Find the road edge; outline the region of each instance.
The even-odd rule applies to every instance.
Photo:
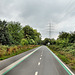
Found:
[[[55,54],[46,46],[47,48],[51,53],[57,60],[67,72],[69,75],[75,75],[66,65],[62,62],[60,58],[57,58],[59,57]]]
[[[23,57],[11,64],[5,68],[0,71],[0,75],[4,75],[8,72],[19,64],[31,55],[42,47],[41,45],[40,47],[39,47],[33,51],[29,53]]]

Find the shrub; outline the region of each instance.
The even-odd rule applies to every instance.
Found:
[[[21,42],[22,45],[28,45],[28,41],[26,39],[22,39]]]
[[[75,55],[75,50],[72,50],[68,52],[71,53],[74,57]]]
[[[29,44],[34,45],[35,43],[36,42],[32,39],[30,39],[29,42]]]
[[[0,50],[0,57],[2,57],[4,53],[3,50]]]
[[[5,50],[8,48],[8,44],[7,46],[3,45],[0,45],[0,49]]]
[[[56,41],[56,44],[61,46],[62,47],[67,47],[68,45],[68,39],[63,39],[65,40],[59,39]]]

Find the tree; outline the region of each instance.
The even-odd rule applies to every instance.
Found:
[[[64,32],[60,32],[58,38],[59,39],[67,39],[68,38],[69,39],[71,35],[69,34],[71,33]]]
[[[23,28],[24,34],[24,38],[31,39],[35,39],[33,38],[34,34],[33,28],[28,25],[27,25]]]
[[[11,40],[10,37],[7,26],[7,22],[4,20],[5,21],[0,21],[0,43],[4,45],[11,44],[10,41]]]
[[[23,38],[31,41],[31,44],[41,44],[41,34],[38,32],[36,31],[38,30],[34,29],[28,25],[26,25],[26,26],[22,28],[20,23],[18,22],[14,22],[10,21],[12,22],[0,21],[0,44],[5,45],[13,45],[11,44],[19,45],[21,41],[22,38],[23,40]]]
[[[24,38],[29,40],[32,39],[35,41],[35,44],[41,44],[41,34],[39,32],[38,33],[36,29],[34,29],[28,25],[27,25],[23,28],[24,34]]]
[[[58,39],[65,40],[63,39],[70,40],[67,42],[71,43],[74,43],[75,41],[75,32],[68,33],[66,32],[60,32]]]
[[[56,41],[53,37],[51,40],[50,38],[50,43],[51,45],[56,44]]]
[[[12,44],[20,44],[21,39],[23,38],[23,33],[22,28],[20,24],[21,23],[15,22],[9,22],[8,24],[8,28],[10,35],[12,39]]]
[[[71,43],[75,43],[75,30],[74,32],[71,32],[70,36],[71,35],[69,39],[70,44]]]
[[[50,43],[50,39],[49,38],[45,38],[43,41],[43,44],[46,45],[49,43]]]
[[[70,39],[62,39],[64,40],[60,39],[57,39],[56,42],[56,44],[62,47],[67,47],[69,43],[68,44],[69,40]]]
[[[34,36],[35,44],[41,44],[42,42],[41,38],[41,34],[39,32],[38,33],[36,29],[34,29]]]

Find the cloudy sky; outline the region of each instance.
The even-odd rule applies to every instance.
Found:
[[[51,34],[51,38],[55,38],[55,40],[58,36],[59,32],[64,31],[68,32],[73,31],[75,30],[75,0],[0,0],[0,18],[1,20],[12,21],[18,21],[20,22],[22,26],[29,25],[34,28],[38,30],[42,35],[42,39],[47,38],[45,37],[49,37],[49,24],[51,24],[51,30],[52,30]]]

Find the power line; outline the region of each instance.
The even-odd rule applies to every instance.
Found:
[[[72,6],[73,3],[72,0],[69,0],[67,4],[65,6],[63,12],[67,11],[70,7],[71,6]],[[69,4],[70,4],[71,5],[69,5]]]
[[[75,1],[73,3],[72,0],[70,0],[67,4],[67,6],[66,4],[67,8],[65,7],[64,11],[63,9],[64,12],[62,13],[66,12],[63,17],[59,20],[58,21],[60,24],[60,21],[64,19],[65,16],[69,14],[72,10],[73,8],[69,10],[69,9],[73,4]],[[71,3],[70,5],[68,4]],[[68,5],[69,5],[69,6],[68,7]]]

